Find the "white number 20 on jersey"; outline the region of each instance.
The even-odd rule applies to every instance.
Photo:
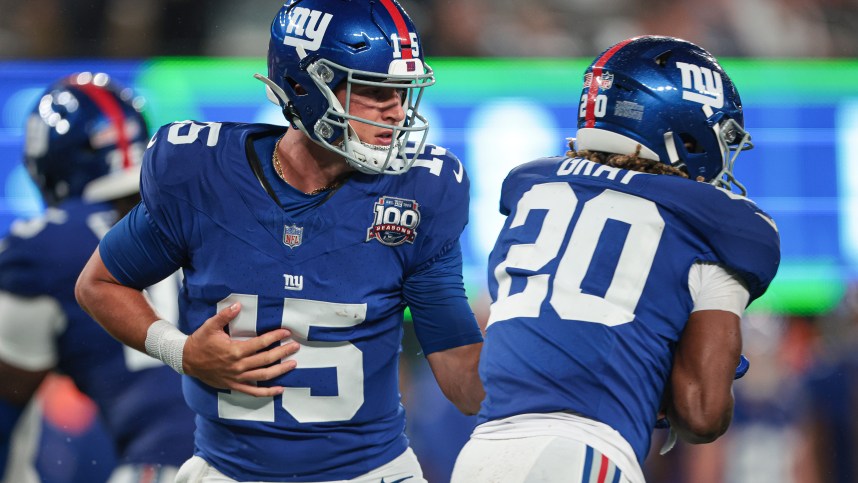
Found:
[[[531,210],[546,210],[547,212],[534,243],[513,245],[509,248],[506,259],[495,268],[494,275],[498,284],[497,299],[492,305],[488,324],[519,317],[538,317],[551,282],[553,290],[549,303],[562,319],[598,323],[612,327],[634,320],[634,312],[648,278],[664,226],[664,221],[653,202],[639,197],[607,189],[584,204],[580,217],[573,227],[565,252],[559,253],[578,204],[578,197],[567,182],[556,182],[534,185],[519,201],[509,229],[524,225]],[[616,220],[630,225],[611,283],[603,297],[582,293],[581,285],[590,265],[602,232],[608,220]],[[523,291],[511,295],[512,278],[507,272],[508,267],[538,272],[528,277]],[[558,256],[562,256],[555,274],[537,273]]]

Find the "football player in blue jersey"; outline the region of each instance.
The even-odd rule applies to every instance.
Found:
[[[112,334],[129,345],[160,358],[182,373],[186,399],[196,413],[196,455],[181,469],[178,482],[259,482],[338,481],[367,482],[426,481],[404,433],[405,419],[398,387],[398,364],[405,308],[410,308],[419,343],[443,392],[461,411],[474,415],[484,394],[476,370],[483,337],[464,292],[460,236],[467,222],[470,184],[460,161],[446,149],[426,143],[428,122],[418,111],[424,89],[434,84],[434,73],[424,62],[422,44],[410,18],[395,0],[295,0],[283,5],[272,22],[267,77],[256,74],[265,84],[268,97],[280,107],[290,126],[186,121],[161,127],[145,153],[141,185],[143,202],[107,234],[77,283],[78,301]],[[181,267],[184,273],[177,330],[152,310],[138,290]]]
[[[0,381],[0,421],[4,446],[9,443],[10,429],[49,371],[57,371],[70,377],[80,390],[96,402],[105,425],[115,444],[119,460],[110,483],[172,481],[179,467],[193,453],[193,414],[183,400],[180,377],[158,360],[127,348],[109,336],[79,307],[74,296],[75,281],[101,238],[116,221],[139,201],[139,181],[142,156],[148,138],[147,125],[140,111],[142,99],[127,88],[121,87],[106,74],[85,72],[65,77],[47,88],[37,102],[27,120],[24,161],[48,208],[36,219],[15,221],[0,245]],[[178,279],[170,279],[177,285],[153,287],[147,293],[165,310],[177,311]]]
[[[453,482],[644,482],[641,464],[647,455],[654,426],[662,413],[680,438],[691,443],[711,442],[727,430],[733,412],[732,380],[747,367],[741,361],[740,317],[748,304],[763,294],[775,275],[780,259],[779,235],[772,219],[752,202],[732,172],[737,154],[751,147],[738,92],[713,55],[686,40],[645,35],[620,42],[599,55],[586,70],[580,100],[577,138],[565,157],[543,158],[514,168],[503,182],[500,206],[507,219],[489,259],[489,283],[492,302],[479,371],[486,391],[474,432],[456,460]]]

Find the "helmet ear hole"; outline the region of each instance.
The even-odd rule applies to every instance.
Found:
[[[704,153],[705,151],[695,137],[688,133],[682,133],[678,135],[688,153],[695,154]]]
[[[629,93],[634,92],[633,88],[629,87],[629,86],[622,82],[617,82],[615,81],[613,86],[618,89]]]
[[[360,42],[353,43],[348,45],[349,48],[354,52],[358,52],[366,50],[368,48],[368,44],[364,41],[360,41]]]
[[[295,94],[299,96],[307,96],[308,92],[302,85],[296,82],[293,78],[289,77],[285,77],[285,81],[289,84]]]

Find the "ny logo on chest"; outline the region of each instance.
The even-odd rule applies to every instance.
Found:
[[[303,285],[304,279],[303,275],[283,274],[284,280],[284,289],[288,290],[299,291],[303,290]]]

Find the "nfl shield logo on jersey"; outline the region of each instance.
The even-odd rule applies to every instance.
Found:
[[[406,242],[413,243],[417,235],[416,228],[420,221],[420,214],[417,201],[386,196],[382,196],[374,206],[374,218],[373,225],[368,229],[366,242],[375,239],[385,245],[392,246],[401,245]]]
[[[303,227],[299,227],[294,224],[290,226],[288,225],[284,226],[284,232],[283,241],[285,245],[291,248],[294,248],[301,245],[302,241]]]

